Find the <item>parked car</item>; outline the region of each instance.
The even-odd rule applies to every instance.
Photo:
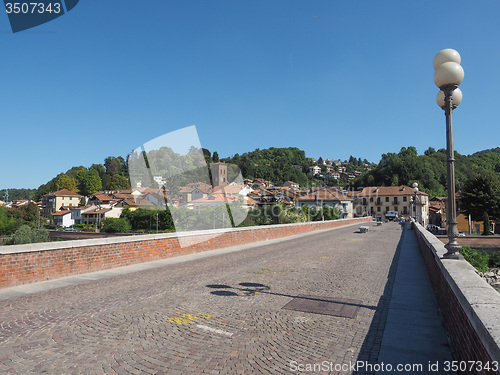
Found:
[[[390,220],[391,221],[395,221],[398,217],[398,213],[395,211],[387,211],[385,214],[386,219]]]

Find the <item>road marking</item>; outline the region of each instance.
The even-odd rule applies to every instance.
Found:
[[[259,291],[245,291],[243,292],[242,293],[242,294],[249,295],[255,295],[259,293]]]
[[[196,325],[196,326],[201,329],[211,332],[220,334],[225,335],[230,337],[234,334],[230,332],[229,332],[203,325],[199,324]]]
[[[208,319],[212,317],[212,315],[204,313],[199,313],[196,315],[187,314],[183,314],[179,317],[180,316],[170,318],[168,321],[172,323],[175,323],[180,325],[187,324],[199,318],[201,318]]]

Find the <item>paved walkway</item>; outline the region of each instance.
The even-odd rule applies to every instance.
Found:
[[[379,374],[398,373],[402,374],[415,373],[441,374],[456,374],[446,370],[448,363],[453,360],[434,294],[427,273],[424,262],[419,251],[418,243],[413,230],[405,230],[400,243],[401,248],[397,265],[382,344],[377,363],[391,364],[392,370],[387,366],[376,373]],[[399,363],[407,366],[400,371],[395,371]]]
[[[286,374],[295,373],[352,374],[374,373],[382,362],[403,365],[422,363],[424,371],[404,371],[404,373],[437,373],[428,370],[428,362],[443,361],[451,357],[432,295],[425,275],[418,268],[419,256],[412,231],[401,232],[398,224],[392,223],[376,226],[372,223],[367,234],[358,233],[356,225],[243,248],[235,248],[109,271],[0,291],[0,342],[0,374]],[[353,318],[284,309],[292,301],[300,303],[311,301],[316,308],[357,311]]]

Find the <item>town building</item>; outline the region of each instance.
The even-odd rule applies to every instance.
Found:
[[[50,218],[50,215],[60,210],[79,206],[82,196],[66,189],[62,189],[57,191],[46,194],[42,197],[42,216],[46,218]]]
[[[75,224],[75,221],[72,216],[71,210],[62,210],[52,214],[53,224],[53,225],[61,227],[70,227]]]
[[[214,187],[219,186],[226,186],[228,183],[227,171],[228,167],[226,163],[219,162],[217,163],[213,163],[212,166],[211,170],[212,174],[212,184]]]
[[[310,193],[297,199],[296,204],[297,207],[302,207],[306,206],[310,208],[314,208],[331,207],[338,210],[340,218],[350,218],[354,217],[353,206],[353,199],[342,193],[325,188]]]
[[[400,217],[414,217],[423,225],[427,225],[429,218],[429,205],[428,194],[421,191],[416,192],[417,197],[416,204],[414,204],[415,193],[411,187],[407,186],[383,186],[381,187],[366,187],[359,191],[350,192],[349,194],[354,200],[354,208],[355,216],[371,216],[383,220],[387,219],[385,214],[390,211],[396,211]]]

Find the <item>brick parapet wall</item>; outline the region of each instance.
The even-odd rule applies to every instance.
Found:
[[[224,229],[193,232],[146,235],[46,243],[8,246],[0,247],[0,288],[19,285],[48,280],[157,260],[165,258],[268,240],[321,230],[370,221],[371,217],[357,218],[331,221],[239,228]]]
[[[496,360],[500,366],[500,294],[478,276],[474,268],[464,260],[441,259],[443,255],[447,252],[442,241],[427,231],[422,226],[414,224],[415,231],[427,270],[443,319],[444,324],[450,340],[455,359],[459,361],[477,361],[483,364],[491,364]],[[460,371],[461,374],[500,374],[500,371],[483,370],[476,367],[465,371]]]
[[[466,245],[478,247],[500,247],[500,236],[473,236],[467,237],[458,237],[457,240],[458,243],[463,246]],[[447,236],[437,236],[441,241],[446,244],[449,240]]]

